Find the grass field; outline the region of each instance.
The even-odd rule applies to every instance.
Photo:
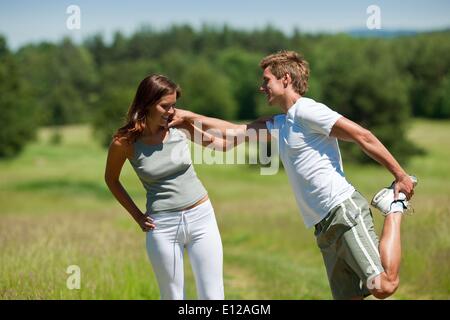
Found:
[[[103,180],[106,152],[91,139],[88,127],[76,126],[62,128],[62,143],[51,144],[53,129],[41,129],[37,142],[30,144],[18,159],[0,162],[0,299],[159,299],[156,281],[145,251],[145,236],[109,192]],[[315,244],[313,231],[304,227],[284,171],[272,176],[261,176],[257,167],[252,168],[246,165],[196,165],[197,173],[207,189],[216,212],[224,248],[224,269],[226,299],[331,299],[321,255]],[[403,256],[400,287],[393,299],[450,299],[450,122],[437,122],[417,120],[411,128],[410,136],[426,151],[426,155],[414,158],[405,169],[419,177],[419,183],[413,203],[415,210],[414,215],[405,217],[402,227]],[[379,166],[344,165],[349,180],[368,198],[382,186],[389,184],[392,179],[389,173]],[[145,195],[141,184],[127,162],[121,180],[140,207],[145,209]],[[81,268],[81,290],[69,290],[66,285],[67,267],[75,264]],[[187,258],[185,260],[187,298],[196,298],[194,281]],[[377,231],[381,230],[382,220],[375,211]]]

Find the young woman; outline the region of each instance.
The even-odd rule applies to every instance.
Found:
[[[187,138],[193,140],[193,136],[201,136],[201,145],[223,149],[226,145],[226,141],[208,134],[186,122],[181,124],[178,128],[168,128],[168,123],[174,116],[176,102],[181,93],[180,88],[166,77],[161,75],[151,75],[141,81],[127,115],[126,124],[117,131],[109,148],[105,172],[105,180],[111,192],[119,202],[130,214],[146,234],[147,252],[159,285],[161,299],[184,299],[183,251],[186,247],[196,281],[198,299],[224,299],[223,276],[223,257],[221,240],[213,208],[209,199],[207,192],[195,173],[192,163]],[[120,173],[124,163],[128,159],[146,190],[147,200],[145,213],[141,212],[119,181]]]

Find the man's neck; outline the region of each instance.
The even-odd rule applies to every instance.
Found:
[[[280,106],[281,110],[285,113],[289,112],[288,111],[295,103],[301,97],[298,93],[294,92],[291,93],[286,95],[282,101],[281,102]]]

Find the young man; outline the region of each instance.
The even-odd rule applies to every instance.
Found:
[[[280,156],[293,189],[297,203],[307,228],[314,226],[316,239],[323,256],[333,297],[337,299],[361,299],[371,294],[378,298],[387,298],[395,292],[399,284],[399,270],[401,257],[400,228],[403,209],[408,207],[408,201],[413,194],[413,181],[379,140],[370,132],[324,105],[304,96],[308,88],[309,67],[307,62],[295,52],[283,51],[263,58],[260,65],[263,70],[263,83],[260,89],[265,94],[270,105],[275,105],[281,108],[283,115],[277,115],[266,121],[258,120],[247,125],[237,125],[222,120],[206,117],[182,110],[177,110],[178,118],[168,125],[174,125],[181,120],[201,124],[205,130],[217,129],[224,133],[228,129],[244,132],[249,129],[278,129]],[[343,171],[338,139],[357,143],[363,151],[390,171],[395,179],[391,187],[383,189],[372,199],[372,204],[384,213],[385,219],[382,234],[379,242],[374,230],[373,218],[367,202],[346,179]]]

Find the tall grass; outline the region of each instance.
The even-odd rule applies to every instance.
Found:
[[[157,283],[145,252],[145,236],[120,205],[113,199],[103,181],[106,152],[92,140],[90,130],[83,126],[70,126],[62,129],[59,143],[52,142],[53,129],[41,129],[38,141],[29,145],[18,159],[0,162],[0,298],[5,299],[159,299]],[[331,299],[321,255],[315,244],[313,232],[304,227],[284,171],[272,176],[260,176],[259,170],[243,165],[196,165],[197,173],[207,189],[215,210],[224,245],[224,271],[226,299]],[[419,184],[413,202],[415,213],[405,218],[402,226],[403,258],[401,272],[401,286],[393,298],[400,299],[450,299],[450,162],[450,122],[415,121],[409,136],[426,150],[426,154],[412,160],[405,169],[419,177]],[[389,184],[392,179],[389,173],[378,165],[363,166],[343,164],[349,180],[368,198],[382,186]],[[127,162],[120,179],[138,205],[145,209],[145,196],[142,186]],[[69,290],[66,285],[67,269],[71,264],[81,267],[81,290]],[[185,265],[187,299],[196,297],[194,279],[186,256]],[[381,230],[382,218],[375,214],[377,231]]]

